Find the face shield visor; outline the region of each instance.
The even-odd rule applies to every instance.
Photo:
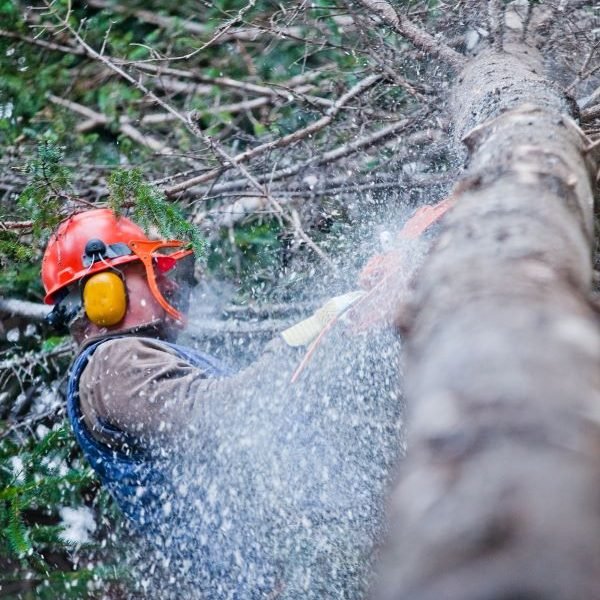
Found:
[[[153,263],[157,285],[162,297],[170,309],[168,309],[154,293],[155,297],[166,311],[168,315],[181,325],[185,324],[186,317],[189,307],[192,290],[196,283],[194,272],[195,268],[195,256],[190,250],[183,254],[175,253],[176,259],[171,258],[172,254],[162,254],[153,258]]]
[[[185,317],[189,304],[189,297],[194,281],[194,256],[191,250],[183,249],[183,242],[177,241],[144,241],[131,241],[128,245],[144,266],[149,287],[154,297],[167,314],[180,326],[185,325]]]

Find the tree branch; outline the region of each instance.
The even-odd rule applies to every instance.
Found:
[[[256,147],[238,154],[233,157],[235,164],[243,163],[270,150],[287,146],[318,132],[331,123],[342,107],[350,100],[369,88],[382,78],[379,74],[365,78],[356,84],[335,102],[324,117],[304,128],[270,142],[264,143]],[[172,196],[193,186],[202,184],[215,178],[226,170],[227,165],[213,170],[165,189],[166,196]],[[197,120],[197,116],[194,112],[189,118]]]
[[[110,125],[112,121],[105,115],[73,101],[49,94],[48,99],[53,103],[68,109],[76,113],[85,117],[85,121],[76,126],[76,131],[80,133],[87,131],[96,127]],[[144,134],[132,126],[128,118],[122,116],[117,119],[119,131],[137,143],[146,147],[151,151],[165,155],[175,155],[177,152],[164,143],[149,135]]]
[[[5,298],[0,297],[0,313],[7,315],[22,317],[32,321],[42,321],[50,311],[50,307],[44,304],[25,301],[25,300]]]
[[[504,16],[504,7],[503,0],[487,0],[489,25],[492,36],[492,40],[494,48],[497,52],[501,52],[503,48]]]
[[[67,46],[51,42],[36,38],[34,38],[2,29],[0,29],[0,37],[8,38],[17,40],[49,50],[80,56],[85,56],[85,52],[81,49],[76,47]]]
[[[33,228],[33,221],[0,221],[0,229],[7,230],[16,230],[23,229],[28,230]]]
[[[444,61],[456,71],[461,69],[466,63],[465,57],[432,36],[427,32],[419,28],[405,16],[397,12],[390,3],[385,0],[358,0],[359,3],[369,10],[379,15],[383,21],[393,28],[399,34],[409,40],[418,48]]]
[[[179,29],[197,35],[213,35],[213,28],[206,24],[195,21],[163,16],[154,11],[139,9],[133,9],[125,5],[118,4],[104,0],[87,0],[88,5],[96,8],[109,10],[115,13],[135,16],[138,20],[169,30]],[[255,41],[258,37],[270,34],[276,36],[301,35],[302,31],[300,27],[290,27],[272,31],[266,28],[248,27],[243,29],[231,31],[230,28],[212,42],[224,43],[237,40],[244,41]]]
[[[411,122],[408,118],[391,124],[367,135],[298,164],[261,175],[256,175],[256,180],[262,183],[279,180],[293,176],[307,168],[331,163],[390,137],[408,126]],[[199,185],[197,177],[163,189],[168,196],[173,196],[196,185]],[[236,190],[245,186],[243,180],[234,180],[213,186],[214,193]]]

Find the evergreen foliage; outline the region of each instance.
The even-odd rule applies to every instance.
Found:
[[[156,227],[161,235],[168,239],[188,240],[191,244],[197,258],[201,258],[204,253],[205,243],[197,228],[190,223],[175,204],[167,202],[164,194],[145,180],[141,169],[136,168],[129,170],[116,170],[108,177],[109,194],[109,205],[115,212],[120,213],[126,204],[133,204],[133,220],[148,231]]]
[[[62,214],[61,204],[69,200],[69,190],[71,179],[71,172],[63,165],[64,155],[63,149],[58,146],[48,139],[38,142],[37,149],[37,156],[28,162],[22,170],[30,181],[18,198],[18,205],[21,214],[26,214],[32,222],[34,238],[40,238],[45,231],[54,229],[60,220]]]
[[[20,597],[50,598],[80,598],[116,579],[119,574],[114,566],[106,565],[100,556],[98,541],[88,535],[94,533],[107,536],[106,523],[90,524],[90,532],[80,531],[78,540],[68,536],[67,524],[60,514],[64,507],[92,514],[88,505],[103,513],[107,512],[107,499],[104,492],[100,491],[93,471],[81,462],[67,423],[57,423],[52,430],[39,426],[33,434],[19,433],[10,429],[1,432],[0,459],[0,593],[21,590]],[[62,554],[63,560],[56,561]]]

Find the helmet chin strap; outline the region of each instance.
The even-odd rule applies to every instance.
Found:
[[[170,316],[181,326],[185,325],[186,319],[184,315],[173,307],[164,297],[160,290],[156,280],[156,275],[153,264],[153,253],[162,248],[181,248],[184,244],[179,241],[160,241],[138,240],[136,241],[131,241],[127,244],[131,250],[141,261],[145,268],[148,284],[153,295],[160,305],[166,312]],[[184,256],[193,252],[190,250],[182,250],[177,252],[177,256]]]

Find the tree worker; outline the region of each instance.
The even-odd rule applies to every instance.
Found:
[[[373,259],[362,274],[363,285],[371,291],[357,291],[332,299],[308,319],[292,327],[267,344],[264,353],[247,368],[236,374],[214,357],[173,343],[179,330],[184,326],[194,255],[179,240],[150,240],[134,222],[107,209],[97,209],[73,215],[61,223],[47,245],[42,264],[42,278],[46,293],[45,302],[54,305],[49,321],[66,323],[80,349],[70,369],[67,394],[67,413],[79,446],[123,512],[139,530],[159,531],[182,484],[173,478],[173,452],[169,451],[185,438],[182,434],[200,421],[211,422],[210,407],[216,412],[235,409],[235,401],[252,382],[264,380],[267,373],[288,374],[298,378],[323,334],[343,314],[356,309],[356,322],[372,321],[374,291],[391,290],[385,280],[397,258],[393,253]],[[422,209],[403,229],[406,239],[417,236],[446,211]],[[236,419],[251,420],[250,409]],[[315,445],[309,430],[305,438]],[[285,442],[291,447],[295,442],[288,437]],[[296,443],[300,451],[308,442]]]
[[[118,217],[110,209],[98,209],[76,214],[61,223],[47,245],[42,264],[42,279],[46,291],[45,302],[55,306],[49,317],[50,323],[65,323],[79,346],[79,352],[70,370],[67,397],[68,416],[76,438],[84,454],[120,507],[132,522],[144,526],[152,523],[160,506],[156,499],[164,497],[165,482],[152,456],[143,451],[157,440],[169,438],[186,423],[194,398],[213,393],[213,378],[230,375],[230,371],[215,358],[172,343],[184,323],[187,295],[181,288],[189,284],[192,254],[180,241],[150,241],[141,229],[126,217]],[[220,386],[235,390],[240,383],[229,378],[220,380]],[[177,250],[170,254],[161,253],[165,248]]]

